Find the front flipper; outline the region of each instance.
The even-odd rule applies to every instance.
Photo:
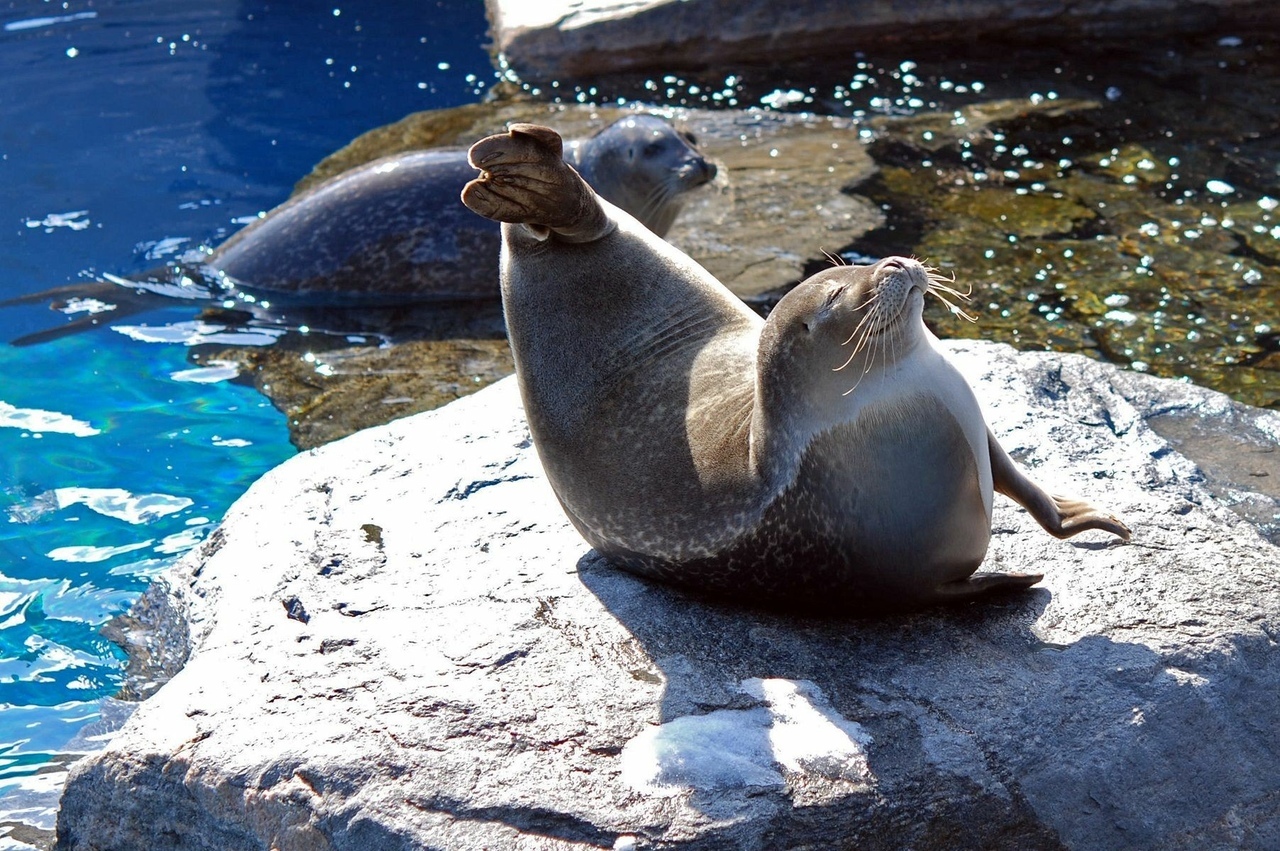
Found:
[[[116,322],[128,316],[173,303],[173,299],[133,286],[136,282],[118,278],[111,281],[85,281],[53,288],[0,301],[0,308],[49,302],[50,309],[74,315],[77,302],[103,302],[99,312],[89,312],[56,326],[24,335],[10,341],[13,346],[22,347],[40,344]]]
[[[1075,497],[1049,494],[1023,474],[999,444],[988,427],[988,444],[995,490],[1009,497],[1024,507],[1046,531],[1058,538],[1066,538],[1089,529],[1097,529],[1110,532],[1127,541],[1131,533],[1127,526],[1115,515],[1098,508],[1088,501]]]
[[[513,124],[508,133],[487,137],[472,145],[468,155],[469,163],[483,173],[467,184],[461,196],[464,204],[477,214],[496,221],[524,225],[538,239],[546,239],[552,231],[568,242],[589,242],[608,234],[614,227],[594,191],[563,158],[562,138],[550,128],[529,124]]]

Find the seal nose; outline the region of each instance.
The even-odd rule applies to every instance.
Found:
[[[692,187],[700,186],[713,180],[718,172],[715,164],[696,154],[684,163],[679,170],[680,179]]]

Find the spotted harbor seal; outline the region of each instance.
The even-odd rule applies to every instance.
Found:
[[[974,395],[921,320],[925,293],[947,294],[945,283],[914,260],[894,257],[867,266],[831,267],[800,284],[762,321],[700,266],[598,195],[561,159],[561,137],[546,127],[518,125],[471,147],[470,162],[483,173],[462,192],[466,207],[503,224],[502,297],[522,398],[534,442],[552,487],[573,524],[598,552],[628,570],[716,596],[834,611],[882,610],[966,599],[1032,585],[1040,574],[976,573],[990,540],[993,490],[1014,498],[1056,537],[1099,528],[1127,540],[1130,532],[1119,519],[1081,499],[1049,495],[1018,470],[987,428]]]
[[[110,276],[108,281],[73,284],[1,302],[10,305],[54,300],[54,307],[76,313],[76,307],[104,303],[116,309],[82,315],[66,325],[18,340],[14,344],[38,342],[156,306],[158,297],[196,300],[237,298],[239,306],[256,310],[263,302],[279,311],[305,306],[375,306],[497,297],[499,227],[468,213],[456,204],[459,191],[474,174],[463,149],[438,149],[392,155],[349,170],[290,199],[240,231],[197,263],[172,265],[132,279]],[[717,168],[699,153],[693,136],[654,116],[634,115],[620,119],[592,136],[569,145],[564,155],[601,195],[633,215],[658,236],[666,236],[689,192],[713,179]]]

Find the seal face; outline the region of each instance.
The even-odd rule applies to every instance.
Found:
[[[657,235],[665,238],[683,205],[685,193],[712,180],[717,169],[698,152],[695,138],[689,132],[675,131],[665,120],[649,115],[636,115],[620,119],[586,140],[570,144],[566,159],[599,195],[632,215]]]
[[[560,138],[548,128],[516,124],[509,133],[477,142],[470,162],[483,172],[462,194],[466,206],[503,223],[502,294],[525,410],[546,473],[569,518],[593,547],[628,570],[714,595],[809,608],[860,611],[923,605],[1030,586],[1038,574],[974,574],[987,550],[995,489],[1022,503],[1050,533],[1064,537],[1090,527],[1129,537],[1123,522],[1081,500],[1050,496],[1020,473],[989,433],[972,390],[942,354],[920,317],[925,294],[950,289],[913,259],[889,258],[872,266],[831,268],[798,285],[763,322],[698,265],[599,196],[561,159]]]

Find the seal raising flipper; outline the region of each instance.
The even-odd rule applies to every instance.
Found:
[[[470,209],[491,220],[527,225],[537,238],[545,239],[552,230],[568,242],[585,242],[599,238],[613,228],[591,187],[563,159],[562,139],[555,131],[537,125],[514,124],[508,134],[489,137],[473,146],[468,155],[470,164],[483,172],[483,176],[468,183],[463,192],[463,201]]]
[[[991,438],[971,389],[940,351],[921,318],[924,295],[946,287],[915,261],[891,257],[872,266],[829,268],[792,289],[763,322],[702,268],[591,191],[575,171],[560,161],[560,139],[548,129],[520,125],[473,145],[470,159],[484,174],[467,186],[462,199],[474,212],[503,221],[502,296],[526,417],[548,479],[572,523],[601,554],[628,570],[715,596],[844,612],[891,609],[971,599],[1034,584],[1039,575],[975,573],[987,553],[996,483],[1060,535],[1095,527],[1127,537],[1123,524],[1086,504],[1051,498],[1020,474]]]

